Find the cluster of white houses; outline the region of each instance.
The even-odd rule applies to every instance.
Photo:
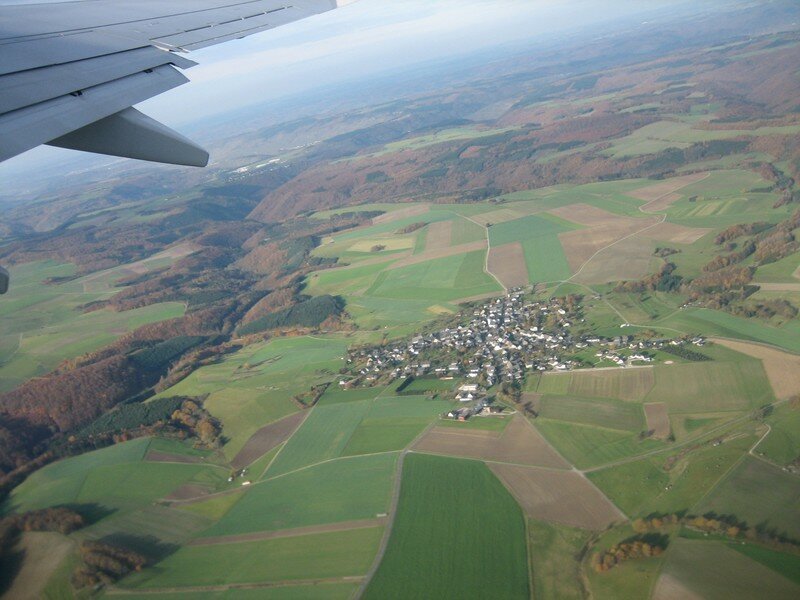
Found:
[[[565,371],[581,366],[581,362],[568,358],[588,348],[597,347],[594,356],[621,366],[653,361],[643,350],[659,348],[666,344],[682,344],[683,341],[658,339],[634,341],[631,335],[622,335],[611,338],[588,335],[575,336],[571,332],[575,324],[583,321],[580,304],[572,297],[536,301],[528,299],[523,292],[519,291],[490,301],[474,309],[466,322],[412,337],[408,341],[350,351],[347,361],[353,377],[341,381],[342,385],[364,384],[409,377],[432,376],[463,379],[487,387],[504,382],[522,381],[526,372]]]

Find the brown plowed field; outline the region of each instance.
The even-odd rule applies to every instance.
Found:
[[[478,250],[482,250],[487,248],[488,244],[488,240],[480,240],[456,246],[452,246],[433,251],[426,251],[420,254],[399,260],[387,267],[387,269],[394,269],[420,263],[427,262],[431,260],[462,254]]]
[[[560,233],[558,237],[564,249],[569,264],[572,270],[576,271],[600,250],[621,239],[654,224],[655,219],[628,219],[622,216],[616,223],[601,225],[587,229]],[[613,252],[615,247],[611,247],[608,252]]]
[[[689,185],[705,179],[710,174],[707,172],[704,172],[671,178],[627,192],[628,196],[651,203],[642,207],[642,210],[653,212],[656,210],[651,208],[651,204],[659,201],[668,195],[672,194]]]
[[[378,518],[358,520],[309,526],[275,531],[256,532],[236,535],[201,538],[196,538],[187,545],[213,545],[254,541],[269,539],[292,537],[315,534],[377,527],[385,525],[388,519],[387,517],[378,517]]]
[[[639,224],[648,222],[644,219],[637,219],[620,215],[583,203],[577,203],[547,211],[551,214],[558,217],[587,227],[616,226],[633,222]],[[639,228],[646,226],[642,224]]]
[[[373,219],[373,224],[383,224],[427,213],[429,210],[429,205],[414,205],[406,208],[388,212],[378,216]]]
[[[789,292],[800,292],[800,283],[757,283],[761,290],[766,291]]]
[[[450,247],[452,236],[452,221],[442,221],[431,223],[428,228],[426,239],[426,252],[434,252],[441,249]]]
[[[667,222],[664,222],[642,233],[642,237],[679,244],[691,244],[695,242],[711,231],[711,229],[689,227]]]
[[[490,248],[488,259],[488,269],[506,288],[510,288],[526,286],[529,282],[527,266],[522,245],[518,242],[514,242]]]
[[[651,262],[650,241],[640,239],[638,235],[623,240],[601,251],[573,279],[577,282],[587,284],[597,284],[627,280],[637,280],[646,276],[650,271]]]
[[[231,462],[231,466],[236,469],[240,469],[250,464],[289,438],[305,419],[307,412],[298,412],[263,427],[254,433]]]
[[[665,439],[669,437],[671,429],[666,403],[657,402],[659,403],[650,403],[644,404],[644,409],[648,430],[653,432],[652,436],[657,439]]]
[[[742,353],[762,360],[765,370],[776,397],[782,399],[800,393],[800,356],[778,350],[757,344],[723,339],[713,339],[716,343]]]
[[[169,462],[193,464],[201,461],[199,457],[173,454],[155,451],[148,451],[145,460],[151,462]]]
[[[570,465],[559,455],[552,448],[536,429],[531,426],[521,415],[516,415],[500,435],[496,432],[479,430],[459,430],[449,427],[434,427],[413,446],[417,451],[495,461],[562,469],[569,469]]]
[[[167,496],[164,498],[167,500],[175,500],[180,501],[193,499],[208,495],[210,493],[209,488],[202,485],[186,483],[180,486]]]
[[[560,523],[591,530],[601,530],[616,521],[624,520],[625,516],[595,487],[580,473],[569,471],[563,472],[511,465],[491,463],[489,467],[517,500],[525,513],[532,518]]]

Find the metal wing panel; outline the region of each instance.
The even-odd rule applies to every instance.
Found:
[[[187,81],[185,77],[168,64],[188,69],[194,63],[162,49],[178,50],[195,49],[242,37],[336,8],[353,0],[75,0],[53,4],[0,5],[0,161],[43,143],[59,138]],[[102,132],[119,130],[122,117],[81,135],[94,143]],[[135,131],[134,122],[140,130],[145,131],[144,119],[126,120],[125,131]]]
[[[184,75],[169,65],[155,68],[151,73],[138,73],[86,90],[78,97],[63,96],[4,114],[0,118],[0,161],[4,160],[127,108],[188,81]]]
[[[0,76],[0,114],[99,85],[112,80],[167,64],[174,64],[183,68],[192,67],[195,63],[175,54],[151,46],[93,58],[14,73]],[[47,87],[41,84],[43,79],[47,79]]]

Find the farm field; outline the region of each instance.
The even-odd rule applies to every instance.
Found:
[[[498,463],[490,463],[489,468],[502,481],[519,503],[523,510],[530,518],[592,530],[602,530],[614,522],[624,520],[625,516],[596,488],[580,474],[576,473]]]
[[[254,483],[219,521],[202,533],[204,537],[229,536],[262,531],[269,531],[372,518],[387,511],[397,456],[394,452],[377,455],[336,460],[282,476]]]
[[[318,583],[310,585],[288,585],[272,586],[267,584],[262,587],[257,585],[249,589],[246,584],[241,587],[232,587],[226,590],[208,591],[193,588],[191,592],[193,598],[200,600],[341,600],[350,600],[358,589],[357,583],[345,583]],[[140,593],[130,590],[125,590],[125,596],[131,600],[169,600],[174,599],[176,593],[168,591],[163,593],[149,591]]]
[[[745,599],[759,597],[780,599],[796,597],[800,591],[800,587],[766,567],[729,548],[723,543],[676,539],[668,552],[664,567],[653,594],[654,600],[666,600],[680,596],[689,597]]]
[[[515,501],[484,464],[479,462],[411,453],[405,458],[398,510],[385,556],[365,592],[364,598],[454,597],[463,598],[483,598],[488,594],[505,598],[529,598],[529,591],[524,518]],[[459,548],[458,560],[453,560],[452,549]],[[453,510],[452,501],[459,498],[458,510]]]
[[[740,432],[730,434],[727,441],[717,446],[707,442],[695,449],[685,452],[665,452],[658,455],[589,472],[586,476],[631,518],[658,512],[670,513],[686,510],[695,511],[697,503],[715,488],[759,438],[754,432],[745,428]]]
[[[122,587],[141,590],[247,583],[284,582],[361,576],[366,572],[374,556],[383,532],[381,527],[225,544],[223,553],[220,546],[184,546],[161,562],[158,568],[131,575],[121,582]]]
[[[796,405],[778,406],[772,414],[766,420],[771,429],[766,438],[756,447],[756,452],[781,465],[787,465],[796,459],[800,452],[800,411]]]
[[[800,538],[800,523],[796,517],[800,508],[800,482],[797,477],[761,460],[748,456],[703,500],[697,510],[713,511],[719,514],[732,514],[749,523],[759,524],[795,539]]]
[[[599,398],[618,399],[632,401],[643,400],[655,384],[652,366],[632,369],[610,369],[599,371],[580,370],[569,373],[546,373],[540,378],[536,392],[579,396],[591,398]]]
[[[293,395],[307,392],[313,385],[330,381],[330,375],[340,368],[341,358],[350,342],[342,337],[319,338],[296,337],[274,339],[264,343],[251,345],[225,357],[218,363],[202,367],[177,384],[160,393],[158,397],[181,395],[190,396],[209,395],[203,405],[211,414],[222,421],[224,434],[229,440],[224,448],[225,455],[232,460],[251,437],[262,427],[298,411],[298,407],[290,400]]]
[[[643,413],[641,405],[619,400],[582,398],[566,396],[545,395],[540,401],[540,416],[547,419],[576,423],[626,431],[640,432],[644,429]]]
[[[775,400],[761,362],[753,361],[694,363],[667,365],[657,365],[654,369],[655,384],[646,397],[646,402],[662,402],[667,405],[670,413],[685,412],[709,412],[729,410],[737,411],[756,407]]]
[[[574,423],[570,423],[542,418],[537,418],[536,427],[557,451],[578,468],[584,469],[614,462],[618,460],[666,447],[663,443],[649,439],[640,440],[637,433]]]
[[[105,309],[84,313],[79,307],[88,303],[108,298],[121,289],[111,287],[114,280],[121,278],[125,273],[110,274],[102,280],[110,284],[93,289],[89,281],[90,276],[96,282],[101,280],[97,274],[50,286],[42,281],[49,278],[74,276],[76,266],[52,261],[41,261],[12,267],[10,271],[14,284],[0,305],[0,329],[3,333],[3,341],[0,345],[0,392],[11,390],[31,377],[46,374],[62,361],[95,350],[113,342],[124,334],[145,324],[182,316],[186,308],[183,302],[167,302],[122,312]]]
[[[435,427],[413,446],[416,451],[486,460],[548,467],[558,469],[568,469],[569,465],[550,447],[542,436],[520,415],[512,418],[507,426],[501,432],[477,428],[459,430],[454,427]]]
[[[584,592],[581,583],[580,562],[577,558],[591,534],[586,530],[530,519],[528,525],[530,558],[533,583],[533,597],[545,600],[582,600]]]
[[[201,494],[223,486],[228,473],[227,469],[208,463],[155,462],[145,460],[152,438],[137,439],[55,462],[36,472],[13,491],[3,510],[25,511],[64,505],[71,506],[87,514],[91,524],[80,531],[79,536],[116,540],[152,558],[161,558],[162,547],[186,542],[194,534],[207,527],[212,522],[206,515],[180,511],[153,503],[186,486],[190,486]],[[180,453],[181,443],[160,441],[159,449]]]

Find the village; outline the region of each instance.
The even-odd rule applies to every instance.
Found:
[[[415,335],[408,340],[379,346],[351,350],[346,359],[350,377],[344,377],[338,382],[341,387],[387,384],[399,379],[410,381],[416,378],[467,381],[457,389],[455,399],[468,404],[471,412],[488,410],[484,390],[503,384],[522,384],[527,374],[592,367],[599,364],[624,368],[653,362],[655,351],[693,344],[701,347],[705,342],[704,338],[682,339],[651,338],[628,335],[608,337],[572,332],[586,328],[580,327],[584,320],[579,296],[533,300],[522,290],[515,290],[504,297],[491,300],[460,315],[460,322],[429,332]]]

